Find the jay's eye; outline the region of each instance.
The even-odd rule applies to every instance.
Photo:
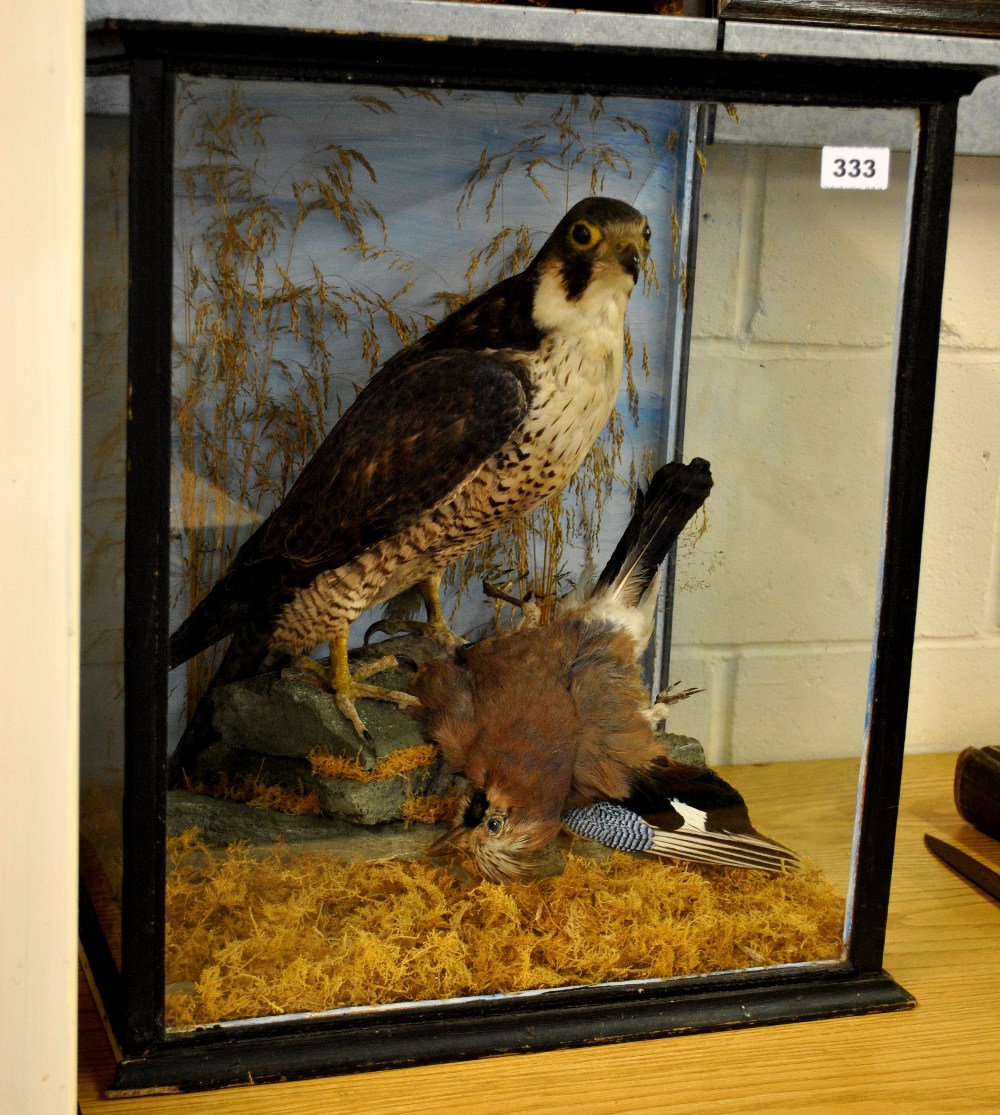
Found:
[[[486,823],[487,830],[490,834],[495,835],[499,833],[502,827],[501,820],[495,817],[490,817]]]

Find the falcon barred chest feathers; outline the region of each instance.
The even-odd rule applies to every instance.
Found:
[[[430,630],[447,634],[439,598],[440,577],[448,564],[564,487],[582,463],[612,413],[622,374],[626,306],[648,252],[650,232],[645,216],[621,201],[593,196],[571,207],[524,271],[493,286],[395,355],[374,375],[310,459],[280,505],[239,549],[229,569],[171,637],[171,668],[229,635],[233,638],[171,761],[174,775],[204,746],[213,686],[254,675],[271,655],[305,655],[323,642],[331,647],[329,682],[341,710],[362,737],[366,732],[353,703],[360,697],[377,697],[407,704],[415,698],[369,684],[370,666],[350,675],[347,658],[348,628],[365,610],[417,585],[425,602]]]

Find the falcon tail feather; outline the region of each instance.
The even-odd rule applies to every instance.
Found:
[[[644,597],[659,569],[681,532],[707,499],[713,484],[709,463],[701,458],[693,458],[690,463],[672,462],[661,467],[653,476],[645,492],[637,490],[632,518],[591,593],[593,600],[612,598],[625,607],[636,607]]]
[[[225,593],[218,583],[199,605],[170,636],[170,669],[174,668],[204,650],[232,632],[232,625],[222,607],[213,608]]]

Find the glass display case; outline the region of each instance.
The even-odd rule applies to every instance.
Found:
[[[957,101],[984,73],[971,67],[718,53],[709,22],[593,15],[586,47],[575,42],[569,13],[478,11],[444,38],[430,33],[441,6],[402,1],[379,9],[395,26],[356,26],[331,3],[328,30],[242,26],[237,18],[166,24],[126,8],[90,23],[87,146],[81,912],[87,964],[121,1056],[112,1092],[186,1089],[912,1006],[881,966],[912,642]],[[716,770],[753,818],[749,831],[672,792],[651,823],[685,835],[694,823],[783,852],[767,871],[676,851],[650,856],[570,821],[509,878],[445,839],[488,796],[413,706],[436,661],[464,670],[491,639],[515,660],[599,595],[593,583],[663,464],[708,461],[713,482],[670,537],[637,644],[643,730],[673,772]],[[461,463],[461,485],[510,458],[518,514],[498,514],[499,530],[458,529],[473,513],[455,497],[453,415],[491,430],[506,405],[483,386],[499,365],[525,411]],[[385,601],[439,576],[446,639]],[[798,817],[795,796],[828,758],[842,759],[822,817]],[[350,670],[398,695],[344,706],[340,653]],[[510,669],[480,733],[531,700]],[[326,624],[294,638],[279,635],[324,592]],[[609,333],[597,390],[575,354]],[[611,689],[584,694],[599,745]],[[502,760],[530,765],[512,728]],[[566,810],[616,796],[575,789]],[[354,549],[314,557],[349,535]],[[552,445],[536,466],[531,441]]]

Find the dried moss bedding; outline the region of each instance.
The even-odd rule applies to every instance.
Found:
[[[844,902],[818,871],[779,875],[667,863],[616,853],[599,862],[568,852],[562,873],[525,883],[502,885],[465,879],[446,865],[418,860],[347,861],[319,853],[274,849],[262,856],[239,844],[217,857],[190,832],[170,841],[166,917],[169,1027],[184,1029],[225,1020],[304,1011],[651,977],[663,978],[766,964],[833,958],[840,954]]]

